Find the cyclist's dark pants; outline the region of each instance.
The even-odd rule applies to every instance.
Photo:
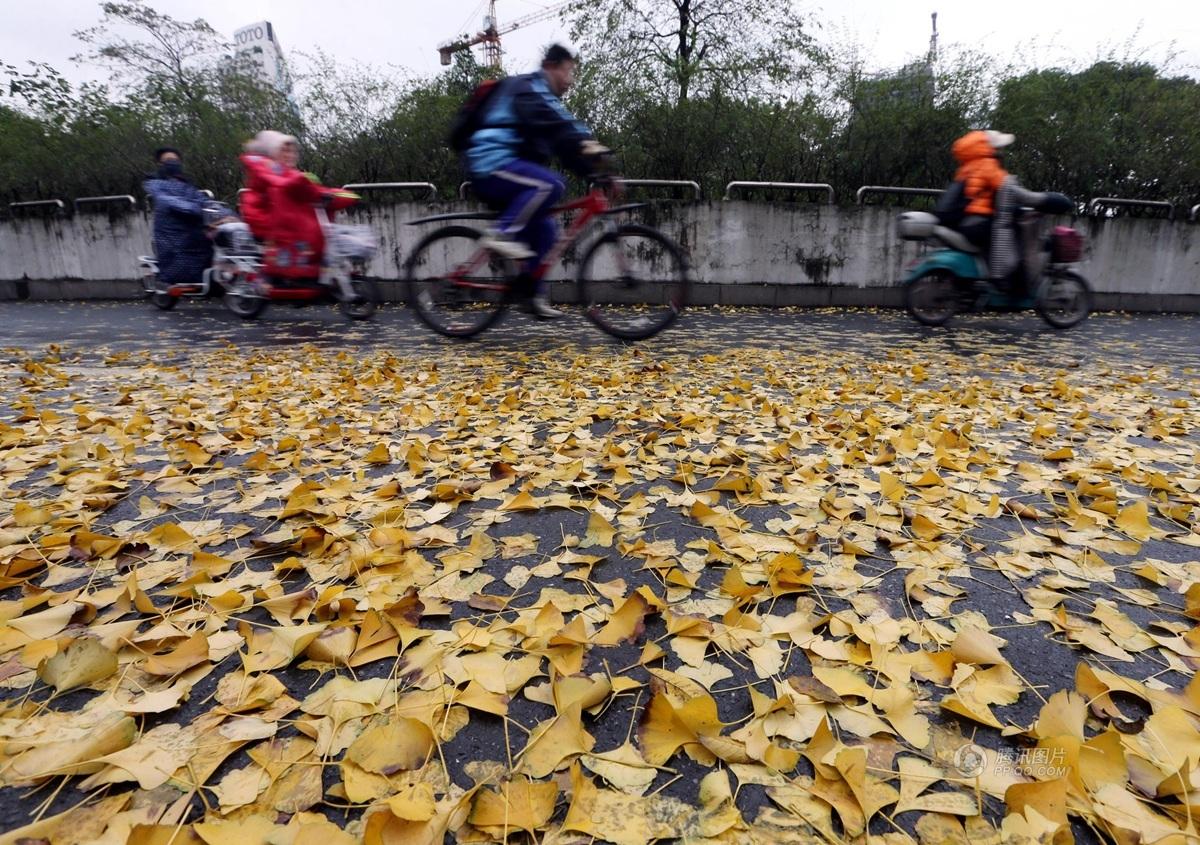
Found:
[[[536,254],[524,270],[530,272],[539,265],[553,247],[558,237],[558,226],[553,217],[547,215],[547,211],[561,200],[565,192],[564,182],[556,173],[542,166],[517,159],[489,176],[473,180],[473,191],[488,205],[502,212],[496,226],[497,232],[527,244]]]

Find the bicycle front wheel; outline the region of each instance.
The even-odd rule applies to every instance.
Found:
[[[588,318],[606,333],[623,340],[639,340],[649,338],[672,324],[687,304],[690,291],[690,272],[686,256],[680,247],[656,229],[636,224],[625,224],[605,233],[587,249],[580,262],[577,277],[579,297]]]
[[[510,262],[479,247],[480,231],[466,226],[447,226],[431,233],[415,247],[405,266],[410,302],[418,317],[434,331],[446,337],[465,338],[476,335],[493,325],[506,309],[508,285],[514,271]]]

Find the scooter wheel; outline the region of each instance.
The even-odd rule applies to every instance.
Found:
[[[179,297],[173,296],[163,291],[155,291],[150,294],[150,300],[159,309],[165,311],[169,311],[175,308],[179,301]]]
[[[1082,276],[1072,271],[1061,270],[1048,272],[1040,285],[1036,298],[1035,307],[1039,315],[1051,326],[1057,329],[1064,329],[1074,327],[1087,318],[1092,310],[1092,293],[1090,285]]]
[[[905,293],[905,303],[908,313],[919,323],[929,326],[942,326],[952,318],[958,309],[958,294],[955,277],[946,270],[931,270],[908,284]]]
[[[380,294],[377,286],[373,280],[361,277],[351,279],[350,283],[354,292],[353,298],[340,301],[339,306],[345,316],[352,320],[366,320],[373,316],[380,300]]]
[[[250,285],[246,283],[238,283],[231,286],[226,292],[223,299],[224,304],[230,311],[243,319],[249,320],[257,317],[266,306],[267,300],[262,296]]]

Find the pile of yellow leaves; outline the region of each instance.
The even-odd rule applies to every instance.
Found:
[[[935,349],[801,355],[772,348],[697,355],[627,351],[484,355],[457,348],[435,360],[303,351],[197,353],[177,367],[119,354],[88,368],[56,351],[23,355],[0,373],[0,493],[0,774],[8,842],[302,845],[529,841],[543,843],[915,842],[1060,843],[1088,829],[1117,842],[1200,843],[1200,627],[1200,392],[1180,368],[1086,364],[1067,370],[988,354],[966,359]]]

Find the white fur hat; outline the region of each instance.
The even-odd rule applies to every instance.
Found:
[[[1011,145],[1015,140],[1014,134],[1004,133],[990,129],[984,131],[989,143],[993,149],[1001,149]]]
[[[277,157],[283,146],[289,143],[298,145],[298,141],[294,136],[272,130],[262,130],[244,146],[248,153],[264,155],[273,158]]]

